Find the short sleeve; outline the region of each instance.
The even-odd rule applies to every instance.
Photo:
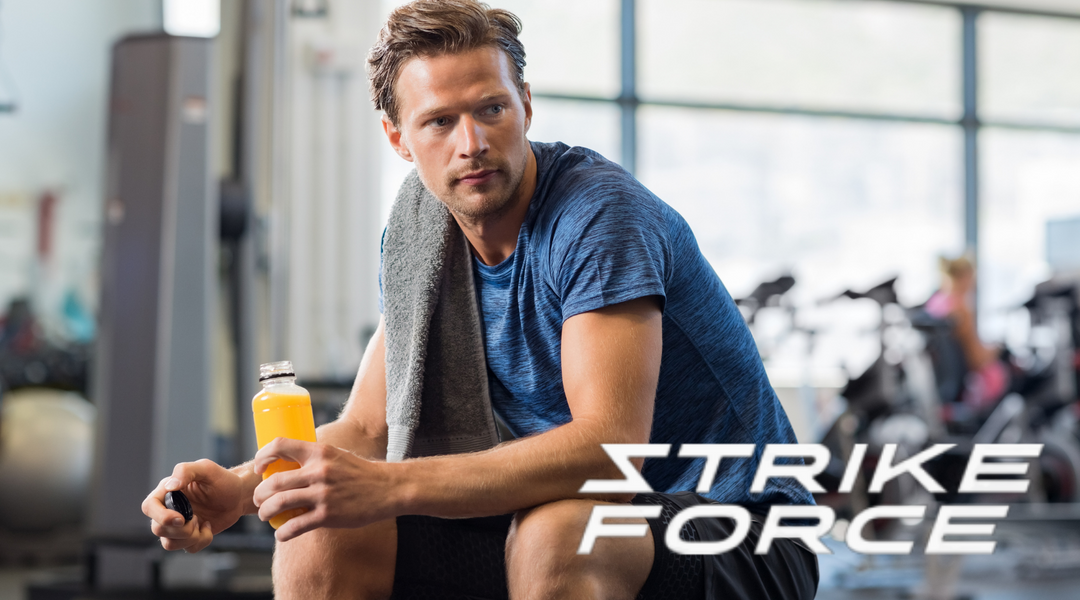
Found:
[[[671,254],[666,222],[659,200],[643,189],[636,189],[631,185],[594,186],[582,193],[577,202],[569,203],[553,234],[551,258],[552,281],[561,303],[563,321],[577,314],[647,296],[660,296],[663,304]]]

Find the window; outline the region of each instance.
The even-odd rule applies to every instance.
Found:
[[[707,257],[735,297],[749,293],[760,281],[791,270],[799,284],[792,293],[810,303],[849,287],[870,286],[897,274],[903,301],[920,304],[937,286],[936,255],[963,250],[963,137],[957,122],[961,114],[961,14],[954,8],[879,1],[785,0],[637,0],[639,94],[642,104],[638,111],[639,177],[688,218]]]
[[[1049,221],[1080,217],[1080,135],[1051,132],[1039,132],[986,128],[981,141],[983,169],[980,211],[981,245],[979,275],[980,332],[991,340],[1004,337],[1008,314],[1031,297],[1035,285],[1053,275],[1047,260],[1047,226]]]
[[[617,107],[611,103],[574,100],[561,100],[538,97],[533,101],[534,113],[533,122],[528,135],[530,140],[546,142],[561,141],[573,146],[584,146],[596,151],[613,161],[619,161],[619,115]]]
[[[959,117],[960,17],[954,9],[883,2],[777,0],[641,0],[638,5],[640,95],[647,100],[683,100],[788,107],[860,110],[872,112],[900,112],[948,118]]]
[[[489,5],[511,11],[523,21],[523,30],[520,38],[526,50],[526,79],[536,92],[612,98],[619,93],[619,6],[616,0],[492,0]]]
[[[688,219],[704,254],[735,297],[747,294],[761,281],[791,271],[799,285],[792,291],[802,303],[812,303],[851,286],[869,287],[896,274],[904,275],[898,283],[904,302],[920,304],[937,286],[936,255],[962,250],[962,142],[957,128],[935,125],[830,119],[791,115],[761,115],[684,108],[644,107],[640,110],[641,181]]]
[[[979,107],[986,125],[980,139],[979,256],[979,332],[988,339],[1005,338],[1010,314],[1032,295],[1034,285],[1054,275],[1047,258],[1047,229],[1052,221],[1080,217],[1080,98],[1080,79],[1072,75],[1080,69],[1080,20],[996,13],[989,12],[979,17]]]
[[[1080,78],[1075,75],[1080,72],[1080,21],[989,13],[980,16],[980,110],[988,121],[1018,121],[1056,126],[1080,125]]]

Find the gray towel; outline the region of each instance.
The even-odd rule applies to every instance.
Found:
[[[493,447],[500,441],[489,397],[485,353],[473,279],[472,258],[468,242],[447,208],[425,188],[415,170],[408,175],[398,192],[384,237],[382,276],[385,330],[388,443],[387,461],[399,461],[405,458],[477,451]]]

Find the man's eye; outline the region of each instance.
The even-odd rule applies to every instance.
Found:
[[[489,108],[489,112],[493,114],[499,114],[503,111],[503,107],[500,105],[494,105]]]
[[[439,117],[433,120],[432,119],[432,124],[439,127],[442,127],[450,123],[448,117]]]

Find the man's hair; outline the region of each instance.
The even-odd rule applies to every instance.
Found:
[[[399,122],[399,107],[394,88],[402,66],[409,60],[416,57],[429,57],[466,52],[488,46],[499,48],[505,52],[513,69],[519,93],[524,94],[524,82],[525,50],[518,37],[522,28],[521,20],[509,11],[491,8],[475,0],[417,0],[392,11],[375,44],[368,53],[367,61],[372,100],[376,109],[384,111],[395,127]]]

